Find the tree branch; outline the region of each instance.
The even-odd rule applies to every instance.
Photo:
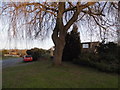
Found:
[[[77,3],[76,7],[76,11],[75,11],[73,16],[65,26],[65,29],[68,30],[73,23],[77,20],[78,16],[81,11],[89,6],[91,6],[95,4],[97,2],[88,2],[88,3],[84,5],[80,5],[80,3]]]

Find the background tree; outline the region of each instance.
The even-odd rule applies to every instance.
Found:
[[[4,54],[8,54],[9,52],[9,51],[5,49],[3,50],[2,51],[2,56],[4,56]]]
[[[9,18],[9,28],[8,32],[10,36],[11,35],[15,37],[20,37],[23,30],[25,33],[31,37],[31,38],[41,36],[38,38],[43,38],[44,35],[45,37],[48,31],[49,33],[49,30],[53,30],[52,37],[52,39],[55,45],[54,58],[54,64],[57,65],[61,65],[62,55],[65,43],[65,37],[69,29],[74,23],[75,22],[82,21],[83,17],[84,19],[88,17],[90,18],[92,22],[90,23],[96,23],[96,25],[104,29],[106,28],[104,26],[108,27],[112,24],[106,23],[103,24],[102,22],[108,22],[109,20],[104,18],[108,18],[108,16],[106,17],[104,16],[110,14],[105,12],[108,10],[109,11],[113,11],[113,6],[117,7],[116,6],[117,3],[109,2],[110,3],[104,2],[41,2],[37,1],[39,2],[13,2],[1,3],[3,4],[2,9],[2,16],[6,14]],[[17,34],[18,32],[22,32],[21,33]],[[82,25],[84,25],[80,23],[82,22],[78,22]],[[25,30],[22,29],[25,28]],[[113,13],[112,14],[113,16]]]
[[[66,42],[63,52],[62,60],[65,61],[72,61],[73,59],[78,58],[78,57],[80,54],[81,50],[80,37],[80,32],[79,34],[78,29],[76,25],[74,25],[72,31],[66,35],[65,42],[66,40]]]

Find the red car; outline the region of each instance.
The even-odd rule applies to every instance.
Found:
[[[31,55],[25,55],[23,58],[24,61],[33,61],[33,59]]]

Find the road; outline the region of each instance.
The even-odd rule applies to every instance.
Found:
[[[17,65],[24,60],[21,58],[9,58],[11,59],[4,60],[0,60],[0,67],[2,64],[2,68],[10,67],[13,66]]]
[[[33,62],[23,62],[23,58],[10,58],[6,60],[0,60],[0,70],[2,68],[3,70],[3,68],[15,66],[26,65],[35,63],[35,61]]]

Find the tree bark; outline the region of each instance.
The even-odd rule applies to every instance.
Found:
[[[64,29],[63,18],[63,13],[65,9],[65,2],[59,2],[58,11],[59,11],[57,15],[56,24],[55,28],[53,32],[52,38],[55,45],[54,56],[54,65],[58,65],[57,66],[62,64],[62,55],[65,43],[66,30]]]
[[[62,56],[64,47],[64,43],[66,42],[61,42],[60,40],[56,43],[58,45],[55,46],[54,57],[54,65],[58,66],[61,65],[62,65]]]
[[[65,36],[67,35],[64,33],[63,34],[58,34],[63,32],[58,32],[58,31],[61,31],[61,29],[64,29],[64,26],[61,26],[61,29],[59,28],[59,26],[57,26],[58,24],[56,25],[55,29],[54,28],[53,35],[52,35],[52,38],[55,45],[55,50],[54,50],[54,59],[53,60],[54,60],[54,65],[59,66],[59,65],[62,65],[62,53],[63,53],[63,50],[65,45]],[[60,30],[59,30],[60,29]]]

